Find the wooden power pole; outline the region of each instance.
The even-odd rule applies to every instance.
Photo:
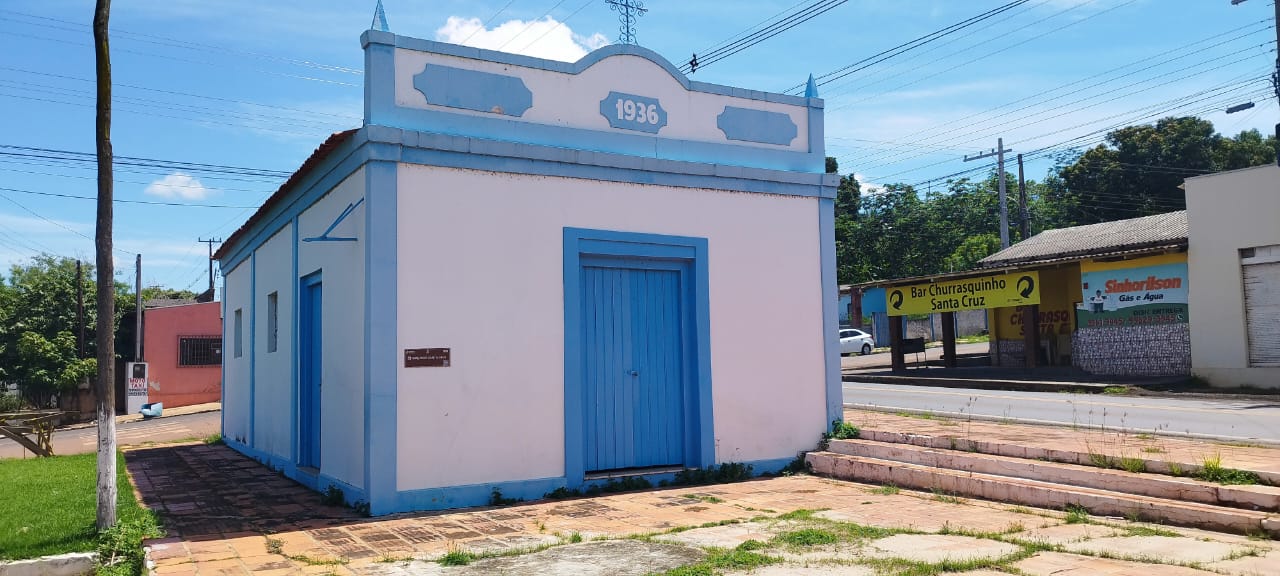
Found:
[[[96,412],[98,431],[97,460],[97,505],[96,526],[102,532],[116,524],[117,477],[114,382],[115,347],[114,342],[114,279],[112,226],[113,222],[113,155],[110,137],[111,117],[111,73],[108,34],[110,0],[96,0],[93,28],[96,65],[96,138],[98,195],[95,238],[97,283],[97,309],[96,328],[97,350]]]

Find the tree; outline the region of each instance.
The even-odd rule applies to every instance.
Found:
[[[984,258],[999,251],[1001,247],[1001,239],[993,234],[978,234],[965,239],[944,262],[947,271],[964,271],[976,268],[979,261]]]
[[[1062,207],[1067,218],[1076,225],[1131,218],[1185,209],[1185,194],[1179,187],[1186,177],[1270,163],[1275,160],[1274,138],[1265,139],[1256,130],[1243,132],[1235,138],[1224,137],[1216,133],[1210,121],[1192,117],[1159,119],[1154,125],[1129,126],[1109,133],[1104,144],[1086,151],[1069,164],[1058,167],[1052,199]]]
[[[100,313],[97,319],[97,416],[98,426],[97,477],[98,499],[96,523],[99,531],[105,531],[116,523],[117,480],[114,405],[114,336],[112,331],[114,316],[114,294],[112,230],[113,222],[113,156],[110,136],[111,118],[111,73],[108,31],[110,0],[97,0],[93,22],[96,70],[96,127],[97,185],[98,189],[95,240],[97,267],[97,302]]]

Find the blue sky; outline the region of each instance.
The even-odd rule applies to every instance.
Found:
[[[984,170],[985,162],[962,163],[961,156],[992,148],[998,136],[1016,151],[1031,153],[1027,178],[1041,179],[1051,165],[1050,156],[1074,145],[1096,143],[1107,127],[1150,121],[1169,112],[1200,113],[1227,134],[1254,127],[1269,133],[1279,113],[1263,79],[1275,59],[1271,2],[1260,0],[1232,6],[1228,0],[1032,0],[1005,13],[819,88],[827,103],[827,152],[869,184],[928,182],[964,170]],[[116,155],[290,172],[330,133],[360,124],[362,55],[357,37],[371,22],[375,0],[134,0],[115,2],[111,23],[116,103],[112,136]],[[93,152],[91,0],[3,0],[0,14],[0,145]],[[199,290],[207,283],[205,248],[196,238],[231,234],[284,178],[266,173],[236,174],[130,166],[117,169],[116,198],[223,207],[116,204],[116,241],[120,275],[132,279],[132,253],[144,254],[144,283]],[[812,20],[695,73],[696,80],[774,91],[788,90],[804,81],[1004,4],[1006,0],[849,0]],[[618,36],[618,20],[603,0],[496,0],[470,1],[383,0],[392,32],[571,61]],[[93,260],[94,201],[37,194],[94,195],[93,166],[27,150],[0,147],[0,269],[42,251]],[[638,26],[638,42],[678,64],[805,2],[752,0],[732,2],[650,0]],[[1221,110],[1243,100],[1259,104],[1252,110],[1227,116]]]

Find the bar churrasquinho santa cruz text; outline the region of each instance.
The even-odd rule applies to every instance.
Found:
[[[886,289],[887,307],[890,316],[983,309],[1040,304],[1038,272],[1030,271],[1013,273],[995,274],[949,281],[923,283]]]

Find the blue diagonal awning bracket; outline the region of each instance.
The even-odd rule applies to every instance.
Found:
[[[354,237],[332,237],[328,235],[358,206],[365,200],[362,197],[361,199],[347,206],[344,210],[330,225],[320,236],[314,237],[304,238],[302,242],[353,242],[359,240]]]

